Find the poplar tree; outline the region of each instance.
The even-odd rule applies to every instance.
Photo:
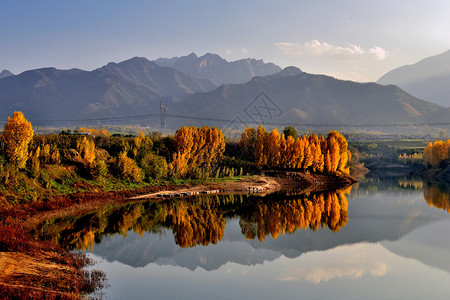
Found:
[[[26,162],[28,158],[28,146],[32,139],[34,134],[31,123],[27,120],[25,118],[22,112],[17,111],[10,117],[8,117],[8,120],[4,127],[3,134],[3,140],[5,144],[6,148],[6,152],[7,158],[11,163],[15,165],[19,168],[23,168],[26,166]]]

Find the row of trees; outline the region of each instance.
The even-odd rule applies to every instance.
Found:
[[[90,179],[96,179],[100,177],[114,177],[126,179],[137,182],[165,178],[168,171],[168,165],[165,157],[171,150],[165,144],[162,137],[157,135],[147,136],[142,132],[138,137],[112,137],[107,130],[103,129],[80,128],[76,134],[67,133],[35,136],[31,124],[21,112],[15,112],[8,120],[5,126],[0,139],[0,182],[10,188],[17,187],[19,181],[25,184],[23,174],[37,180],[32,185],[39,184],[48,189],[56,180],[64,182],[64,178],[51,178],[58,175],[41,174],[49,169],[56,170],[48,166],[62,164],[66,166],[74,166],[80,176]],[[74,168],[61,166],[60,171],[54,172],[60,174]],[[73,175],[65,174],[65,179]],[[160,156],[157,152],[161,152],[165,156]]]
[[[427,145],[423,153],[423,161],[424,165],[428,168],[433,168],[435,169],[445,165],[449,162],[450,158],[450,139],[445,142],[441,140],[430,143]]]
[[[326,138],[322,136],[320,138],[315,134],[299,137],[294,137],[291,135],[280,134],[276,128],[269,133],[260,125],[256,131],[254,128],[247,128],[242,135],[239,144],[243,153],[243,157],[250,160],[254,160],[259,167],[289,169],[299,170],[323,173],[335,173],[339,171],[348,174],[347,162],[351,156],[346,138],[337,131],[330,131]]]
[[[176,131],[174,136],[165,137],[155,134],[146,135],[142,132],[136,137],[112,136],[106,129],[79,128],[75,134],[66,132],[58,134],[35,136],[31,124],[21,112],[15,112],[8,120],[4,128],[0,142],[0,184],[23,182],[24,174],[35,180],[33,184],[39,184],[47,190],[57,182],[66,186],[65,180],[73,175],[60,175],[75,168],[77,175],[89,179],[108,178],[125,179],[135,182],[158,180],[164,178],[202,178],[241,175],[256,168],[289,169],[306,171],[331,173],[342,172],[348,173],[347,162],[350,156],[346,139],[336,131],[331,131],[326,137],[313,135],[298,137],[293,127],[287,128],[282,135],[275,129],[269,133],[261,126],[257,129],[247,127],[237,147],[245,161],[224,157],[226,144],[222,131],[214,127],[183,127]],[[71,178],[67,184],[72,184],[77,181]],[[48,167],[59,165],[59,171],[55,171],[58,167]],[[49,170],[56,174],[48,175]],[[28,189],[23,186],[17,189]]]

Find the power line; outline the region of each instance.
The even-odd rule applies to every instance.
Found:
[[[395,123],[373,124],[351,124],[315,123],[307,123],[285,122],[265,122],[261,125],[278,126],[294,126],[317,127],[396,127],[419,126],[441,126],[450,125],[450,122],[440,122],[432,123],[428,122],[420,123]],[[248,124],[259,125],[262,123],[261,122],[251,121],[253,120],[243,121],[239,120],[239,121],[229,119],[225,119],[202,117],[188,116],[180,115],[168,114],[165,116],[169,117],[181,119],[186,119],[204,121],[211,121],[229,123],[235,122],[239,122],[244,125]]]
[[[262,123],[250,120],[243,121],[238,118],[234,119],[226,119],[184,115],[172,114],[166,114],[167,106],[161,104],[160,105],[160,114],[151,114],[137,115],[113,117],[76,119],[30,119],[31,124],[35,123],[39,125],[39,123],[62,124],[89,123],[107,122],[145,119],[160,117],[162,128],[166,129],[167,123],[167,117],[177,119],[184,119],[202,121],[207,121],[225,123],[231,123],[235,122],[244,125],[259,125]],[[354,124],[320,123],[310,123],[288,122],[265,122],[261,125],[276,126],[292,126],[315,127],[359,127],[363,128],[378,127],[407,127],[414,126],[418,127],[423,126],[446,126],[450,125],[450,122],[432,122],[410,123],[394,123],[372,124]],[[0,120],[0,123],[6,123],[8,120]]]

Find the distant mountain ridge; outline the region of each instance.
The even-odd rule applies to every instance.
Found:
[[[444,109],[441,106],[418,99],[395,86],[384,86],[374,83],[361,83],[339,80],[329,76],[307,74],[293,66],[274,75],[262,77],[255,77],[246,84],[223,85],[212,92],[194,94],[182,102],[168,109],[175,114],[184,114],[202,119],[211,118],[232,120],[238,117],[249,121],[273,123],[340,124],[379,124],[416,121],[427,114]],[[268,99],[263,101],[273,105],[270,117],[268,111],[264,111],[264,104],[256,99],[262,91]],[[258,114],[268,116],[263,120],[251,119],[252,114]],[[211,121],[209,125],[223,126],[225,123]],[[196,125],[194,120],[184,120],[190,124]],[[250,112],[253,105],[259,112]],[[280,114],[273,113],[280,109]],[[176,127],[183,123],[177,123]]]
[[[450,50],[438,55],[426,58],[414,64],[400,67],[390,71],[381,77],[377,82],[381,84],[395,84],[415,96],[428,101],[448,107],[450,107]]]
[[[172,102],[180,101],[193,93],[210,91],[217,87],[209,81],[197,79],[173,68],[161,67],[144,58],[136,57],[120,63],[110,63],[103,67],[92,71],[86,71],[78,69],[60,70],[53,68],[45,68],[26,71],[20,74],[0,79],[0,119],[5,119],[16,110],[21,110],[30,119],[58,120],[88,118],[117,117],[155,113],[159,112],[159,101]]]
[[[168,67],[162,67],[142,57],[134,57],[134,58],[118,63],[109,63],[100,69],[102,70],[125,78],[128,80],[140,83],[153,89],[159,93],[165,95],[179,96],[183,97],[187,94],[192,94],[198,92],[206,92],[214,89],[217,87],[209,80],[195,78],[174,68]],[[155,76],[156,73],[160,76]]]
[[[2,70],[0,73],[0,79],[3,78],[10,76],[13,76],[14,74],[8,70]]]
[[[271,75],[255,76],[246,83],[236,84],[224,84],[219,87],[207,79],[200,79],[172,67],[163,67],[143,57],[135,57],[119,63],[109,63],[90,72],[78,69],[60,70],[53,68],[36,69],[0,79],[0,120],[5,120],[16,110],[21,110],[30,121],[39,120],[72,120],[116,118],[124,118],[131,122],[139,122],[134,117],[146,115],[145,124],[159,127],[160,101],[168,106],[167,124],[169,129],[178,129],[181,125],[214,126],[222,128],[229,122],[239,117],[251,127],[261,123],[268,124],[328,124],[332,125],[375,124],[406,122],[448,122],[449,111],[441,106],[418,99],[396,86],[385,86],[374,83],[359,83],[341,80],[329,76],[308,74],[295,67],[288,67]],[[222,58],[212,55],[217,61]]]
[[[218,55],[209,53],[199,57],[194,52],[186,56],[169,58],[160,58],[153,61],[161,66],[172,67],[198,78],[209,79],[218,86],[222,84],[226,84],[245,83],[255,76],[265,76],[274,74],[282,70],[280,67],[272,63],[266,63],[262,60],[251,59],[249,58],[229,62]]]

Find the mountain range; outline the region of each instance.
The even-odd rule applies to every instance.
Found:
[[[390,71],[381,77],[377,82],[381,84],[392,84],[397,85],[413,95],[420,98],[450,108],[450,50],[438,55],[426,58],[414,64],[400,67]]]
[[[52,68],[45,68],[26,71],[18,75],[6,77],[0,80],[0,119],[4,119],[16,110],[20,110],[30,119],[56,120],[128,116],[154,113],[159,111],[159,103],[162,99],[166,102],[175,102],[180,101],[193,93],[210,91],[217,87],[208,80],[194,78],[182,72],[170,67],[162,67],[144,58],[136,57],[120,63],[111,63],[92,71],[84,71],[79,69],[63,70]]]
[[[209,124],[220,126],[225,124],[221,121],[210,120],[212,118],[230,120],[239,119],[251,125],[264,123],[271,124],[291,123],[296,124],[340,124],[344,125],[357,124],[363,125],[423,121],[430,121],[428,115],[443,109],[441,106],[415,98],[398,87],[393,85],[384,86],[376,83],[361,83],[339,80],[329,76],[308,74],[294,67],[289,67],[278,73],[270,76],[252,78],[248,83],[242,84],[223,85],[211,92],[194,94],[182,102],[169,106],[169,111],[176,115],[182,115],[195,116],[197,120],[180,120],[178,125],[188,122],[193,125],[198,125],[204,120],[209,120]]]
[[[172,67],[195,77],[210,80],[218,86],[222,84],[235,84],[248,82],[252,78],[255,76],[265,76],[274,74],[282,70],[280,67],[272,63],[264,63],[263,60],[250,59],[250,58],[229,62],[218,55],[209,53],[199,57],[194,52],[186,56],[169,58],[160,58],[153,61],[161,66]]]
[[[222,128],[233,120],[242,120],[246,125],[267,124],[283,126],[288,123],[295,124],[363,125],[408,122],[448,122],[450,109],[417,98],[394,85],[382,85],[375,83],[359,83],[341,80],[329,76],[308,74],[295,67],[289,67],[282,70],[276,65],[253,59],[247,59],[229,62],[214,54],[206,54],[200,57],[191,53],[187,56],[153,61],[139,56],[119,63],[111,63],[90,72],[78,69],[60,70],[53,68],[34,69],[0,79],[0,120],[5,120],[16,110],[21,110],[31,122],[40,120],[43,125],[58,125],[48,120],[81,120],[76,125],[74,121],[66,124],[82,126],[86,120],[94,122],[99,119],[118,118],[131,123],[146,122],[141,125],[159,126],[160,102],[168,106],[167,119],[168,128],[175,129],[182,125],[214,125]],[[133,119],[143,115],[148,117],[145,121]],[[238,83],[225,83],[233,79]]]

